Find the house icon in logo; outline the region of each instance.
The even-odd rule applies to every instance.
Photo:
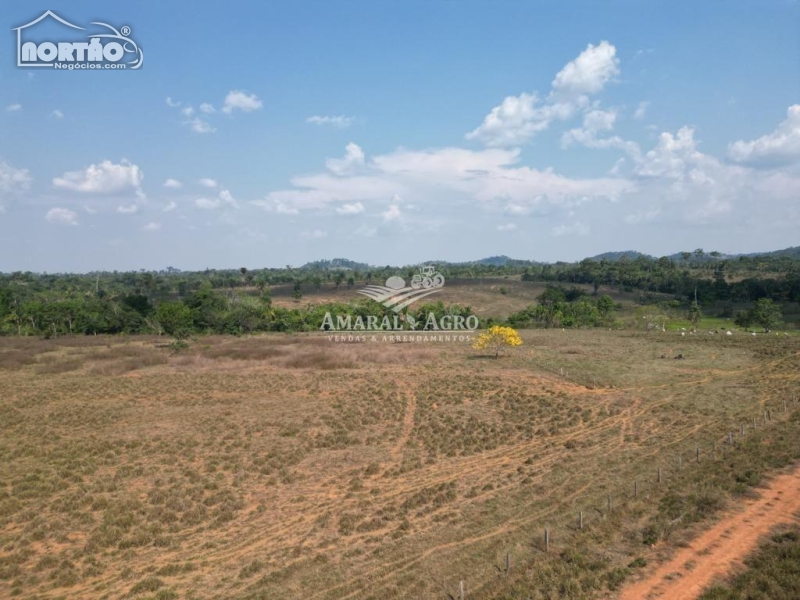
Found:
[[[80,69],[139,69],[143,61],[143,50],[131,37],[131,27],[123,26],[118,29],[106,23],[95,21],[90,23],[105,29],[81,37],[75,31],[68,32],[60,28],[59,39],[49,39],[45,41],[34,41],[30,29],[48,18],[72,30],[86,32],[86,28],[75,25],[58,16],[49,9],[36,19],[26,24],[12,29],[17,32],[17,67],[46,67],[69,70]],[[133,55],[134,60],[121,62],[128,55]]]
[[[17,67],[53,67],[53,63],[48,63],[34,64],[36,63],[23,64],[22,59],[22,48],[23,44],[22,39],[22,31],[38,23],[48,17],[52,18],[64,25],[75,29],[84,31],[86,29],[72,24],[63,19],[48,9],[47,11],[33,21],[11,30],[17,32]]]

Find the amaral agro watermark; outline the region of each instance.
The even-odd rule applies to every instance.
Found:
[[[90,24],[98,27],[95,33],[78,34],[89,30],[64,20],[49,9],[36,19],[28,23],[12,29],[17,35],[17,66],[25,68],[41,67],[67,70],[84,69],[139,69],[143,62],[143,51],[131,37],[131,27],[123,26],[118,29],[106,23],[94,21]],[[57,38],[45,37],[36,34],[48,18],[63,26],[58,28],[59,33]]]
[[[373,315],[333,314],[326,312],[320,330],[333,334],[342,333],[347,335],[330,335],[331,341],[470,341],[470,334],[480,326],[478,316],[451,314],[438,315],[430,311],[420,318],[402,311],[413,303],[441,290],[445,283],[444,277],[433,266],[425,265],[412,278],[408,286],[403,278],[396,276],[389,277],[384,285],[369,285],[357,292],[392,310],[396,314],[379,316]],[[375,334],[394,334],[390,336],[380,336]]]

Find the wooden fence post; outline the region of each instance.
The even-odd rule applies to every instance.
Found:
[[[462,579],[459,583],[459,600],[464,600],[465,595],[464,590],[464,583]]]
[[[732,432],[729,431],[728,440],[730,445],[733,445],[733,437]]]
[[[507,551],[505,561],[505,568],[506,574],[508,574],[510,570],[510,551]]]
[[[743,423],[741,426],[741,436],[743,437],[745,434],[745,427]]]
[[[607,508],[608,512],[611,512],[612,508],[612,501],[610,493],[607,498]]]
[[[700,450],[699,446],[696,446],[696,462],[700,463]]]
[[[657,473],[657,480],[659,484],[662,482],[662,472],[661,468],[658,468]]]
[[[583,512],[581,511],[579,511],[579,529],[582,530],[583,530]]]
[[[634,497],[637,497],[638,495],[638,481],[636,480],[634,480]]]
[[[545,527],[544,532],[544,540],[545,552],[549,552],[549,541],[550,543],[549,536],[549,532],[548,528]]]

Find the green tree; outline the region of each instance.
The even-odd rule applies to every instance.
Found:
[[[755,306],[752,310],[752,320],[763,328],[763,332],[768,332],[782,322],[782,311],[780,305],[775,304],[771,299],[766,298],[762,298],[756,301]]]
[[[189,336],[192,330],[192,311],[182,302],[164,302],[159,305],[156,312],[156,316],[157,320],[164,332],[180,340],[184,339]]]

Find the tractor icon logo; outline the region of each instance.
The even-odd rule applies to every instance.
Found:
[[[439,291],[444,286],[445,280],[444,276],[436,270],[435,266],[429,265],[419,267],[419,272],[413,275],[410,286],[407,286],[405,281],[402,277],[396,276],[389,277],[384,285],[369,285],[357,292],[376,301],[397,313],[414,302],[424,297]]]
[[[435,266],[424,266],[420,268],[420,272],[412,277],[411,286],[414,289],[420,289],[441,288],[444,284],[444,278],[441,273],[435,272]]]

